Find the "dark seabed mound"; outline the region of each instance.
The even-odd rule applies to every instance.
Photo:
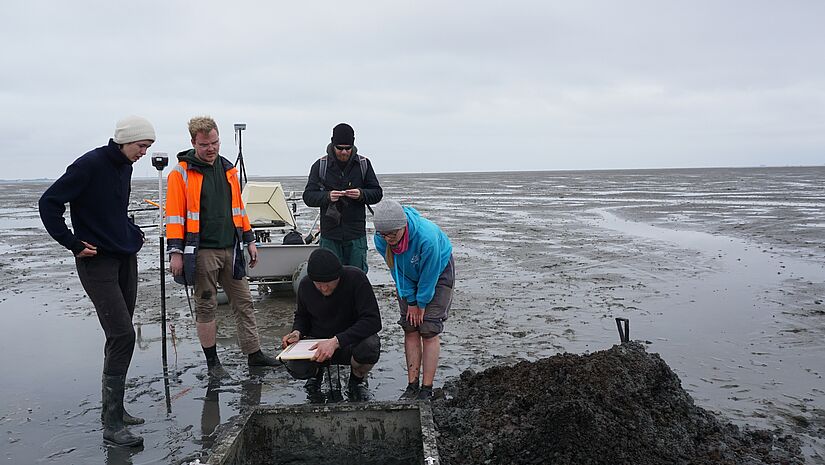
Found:
[[[498,366],[477,374],[469,371],[444,385],[447,397],[434,401],[433,408],[439,435],[439,450],[443,465],[478,464],[695,464],[800,464],[804,462],[798,440],[779,431],[741,429],[694,405],[692,398],[682,389],[680,379],[657,354],[648,354],[640,343],[630,343],[587,355],[562,354],[532,362],[522,362],[512,366]]]

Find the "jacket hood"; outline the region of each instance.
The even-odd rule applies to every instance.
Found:
[[[212,166],[208,164],[196,157],[194,148],[191,149],[185,150],[178,153],[177,156],[178,161],[185,162],[195,166],[203,168]]]

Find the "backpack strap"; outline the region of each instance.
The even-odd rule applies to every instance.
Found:
[[[368,167],[368,163],[367,158],[361,155],[355,154],[359,157],[359,161],[361,170],[362,180],[363,185],[365,178]],[[369,204],[365,203],[366,206],[370,213],[374,215],[374,211]]]
[[[360,169],[361,167],[362,183],[363,183],[365,179],[367,170],[367,161],[366,157],[357,154],[355,155],[359,157]]]
[[[328,162],[328,158],[326,154],[320,158],[319,171],[319,177],[322,183],[325,181],[326,174]],[[362,183],[365,179],[368,167],[366,157],[356,154],[355,155],[358,159],[360,165],[361,171]]]
[[[319,174],[320,179],[322,183],[322,185],[325,181],[327,166],[327,155],[323,155],[325,156],[320,157]]]

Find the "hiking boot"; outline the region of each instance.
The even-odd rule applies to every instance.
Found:
[[[256,352],[248,355],[248,366],[268,366],[273,367],[281,364],[274,358],[264,354],[260,349]]]
[[[407,387],[404,392],[399,398],[399,400],[415,400],[419,392],[419,386],[417,382],[413,383],[409,383]]]
[[[143,437],[134,434],[126,428],[123,419],[124,413],[123,406],[123,402],[125,387],[125,375],[112,376],[104,375],[102,380],[103,386],[103,402],[104,406],[103,431],[103,437],[105,442],[116,445],[134,447],[143,445]]]
[[[365,402],[371,400],[371,394],[368,388],[368,383],[366,378],[359,379],[351,373],[347,388],[349,400],[355,402]]]
[[[221,363],[216,364],[208,367],[208,375],[211,380],[231,379],[231,374],[225,369]]]
[[[431,400],[433,395],[433,391],[431,386],[422,386],[419,390],[415,400],[422,401],[427,401]]]

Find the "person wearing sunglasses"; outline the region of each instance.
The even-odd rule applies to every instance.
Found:
[[[405,352],[408,374],[408,385],[400,400],[429,400],[433,393],[433,383],[440,352],[440,337],[452,303],[455,274],[451,242],[445,233],[433,222],[423,217],[413,207],[403,207],[397,200],[385,199],[375,206],[373,221],[376,232],[374,238],[376,250],[383,256],[395,283],[400,311],[399,325],[403,328],[405,335]],[[419,374],[422,382],[419,387]]]
[[[320,208],[320,246],[330,250],[340,259],[343,265],[355,266],[366,273],[368,269],[367,261],[366,220],[365,210],[382,199],[383,192],[370,161],[358,153],[358,148],[354,145],[355,137],[353,128],[345,123],[340,123],[333,128],[331,140],[326,149],[326,154],[312,164],[303,196],[306,206]]]

